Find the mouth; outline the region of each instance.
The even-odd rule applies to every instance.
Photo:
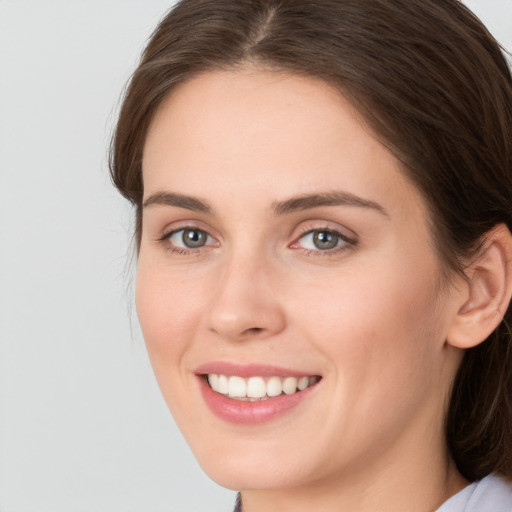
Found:
[[[292,376],[280,377],[282,376],[253,376],[246,378],[236,375],[230,375],[214,373],[209,373],[202,376],[213,391],[230,399],[239,401],[254,402],[264,401],[283,396],[290,396],[295,395],[313,386],[319,382],[321,377],[317,375],[296,377]]]
[[[275,366],[256,364],[236,364],[225,362],[212,362],[197,368],[195,372],[203,399],[212,413],[220,419],[231,424],[252,425],[266,423],[284,415],[291,414],[291,410],[304,410],[300,404],[312,403],[309,398],[317,393],[317,389],[321,387],[322,376]]]
[[[213,361],[196,368],[194,372],[197,377],[200,391],[205,403],[212,413],[220,419],[231,424],[254,425],[269,422],[282,416],[292,414],[292,410],[306,410],[302,404],[313,403],[310,398],[317,393],[323,379],[321,375],[305,371],[258,363],[235,363],[224,361]]]

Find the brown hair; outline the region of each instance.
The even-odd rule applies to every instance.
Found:
[[[182,0],[166,15],[153,34],[127,89],[111,148],[111,174],[117,189],[136,206],[136,240],[140,243],[143,189],[141,162],[147,130],[161,102],[173,88],[201,72],[216,69],[230,69],[249,64],[321,78],[337,88],[356,107],[382,143],[402,162],[404,172],[427,200],[437,250],[446,268],[463,271],[461,261],[475,250],[486,233],[500,222],[512,229],[512,78],[501,48],[477,18],[457,0],[207,0]],[[471,481],[495,471],[512,477],[512,340],[507,325],[512,325],[512,308],[508,308],[504,321],[486,341],[475,348],[467,350],[454,384],[447,417],[448,444],[459,471]]]

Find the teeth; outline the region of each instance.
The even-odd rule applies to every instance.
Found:
[[[228,378],[224,375],[219,375],[218,378],[218,386],[217,388],[219,393],[224,394],[228,394],[229,390],[229,383]]]
[[[248,380],[247,387],[247,396],[253,398],[260,398],[264,397],[267,393],[266,385],[264,379],[260,377],[252,377]]]
[[[298,383],[297,379],[294,377],[288,377],[284,379],[283,384],[283,390],[285,394],[290,395],[296,392]]]
[[[268,381],[266,385],[266,394],[270,397],[272,397],[277,396],[281,394],[283,390],[282,382],[280,378],[278,377],[271,377]]]
[[[306,377],[303,377],[298,380],[298,384],[297,386],[300,391],[304,390],[305,389],[309,386],[309,377],[305,376]]]
[[[228,395],[231,397],[243,398],[247,396],[247,385],[246,380],[240,377],[236,376],[231,376],[229,379]]]
[[[278,396],[282,394],[291,395],[298,391],[302,391],[318,382],[319,377],[311,376],[305,376],[298,379],[294,377],[287,377],[283,378],[275,376],[268,378],[256,376],[247,379],[237,376],[228,376],[220,374],[208,374],[208,381],[212,389],[220,394],[227,395],[231,398],[254,401],[255,400]]]
[[[208,378],[210,384],[213,390],[214,389],[219,389],[219,375],[215,374],[210,374]]]

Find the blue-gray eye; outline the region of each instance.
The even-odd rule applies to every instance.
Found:
[[[340,234],[334,231],[323,229],[325,230],[316,230],[308,232],[300,238],[300,245],[304,248],[310,250],[318,250],[323,251],[333,249],[347,242]]]
[[[213,239],[204,231],[196,228],[186,228],[175,231],[169,238],[169,240],[173,246],[182,248],[193,249],[201,248],[207,244],[211,244]]]

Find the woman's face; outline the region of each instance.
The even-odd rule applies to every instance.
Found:
[[[176,89],[161,106],[147,136],[143,162],[144,194],[143,225],[137,280],[137,311],[156,376],[175,419],[205,471],[220,484],[237,489],[294,487],[322,482],[396,466],[405,471],[443,451],[443,416],[446,397],[460,358],[444,341],[457,309],[450,287],[443,285],[423,199],[403,175],[394,156],[370,134],[348,102],[323,82],[284,74],[247,70],[202,74]]]

